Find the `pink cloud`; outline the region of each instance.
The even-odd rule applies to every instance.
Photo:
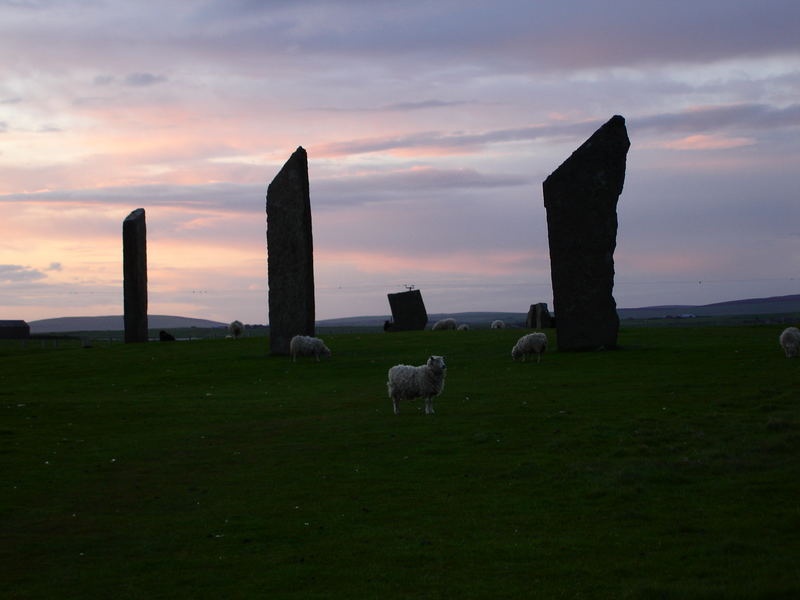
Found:
[[[756,140],[752,138],[742,137],[727,137],[720,135],[708,135],[701,134],[684,137],[680,139],[661,143],[658,147],[674,150],[720,150],[737,148],[756,144]]]

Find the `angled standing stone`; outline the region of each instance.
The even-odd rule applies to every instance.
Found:
[[[428,317],[420,290],[410,290],[410,291],[391,294],[387,295],[389,301],[393,319],[385,328],[386,331],[394,331],[423,330],[427,324]]]
[[[315,331],[315,313],[312,228],[307,158],[306,150],[299,146],[268,186],[266,202],[268,269],[268,317],[270,328],[270,350],[272,354],[288,355],[290,339],[296,335],[313,336]]]
[[[624,184],[627,154],[630,144],[623,117],[616,115],[604,124],[543,182],[543,189],[547,220],[558,346],[559,350],[589,350],[616,347],[619,321],[613,296],[614,270],[613,254],[616,246],[617,220],[616,205]]]
[[[124,290],[124,339],[126,343],[143,342],[148,342],[148,320],[146,235],[145,212],[143,208],[138,208],[130,213],[123,222],[123,260]]]

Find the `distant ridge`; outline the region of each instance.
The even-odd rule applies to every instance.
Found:
[[[754,315],[792,313],[800,313],[800,294],[746,299],[721,302],[705,305],[666,305],[631,308],[618,308],[618,313],[621,319],[644,319],[686,315],[703,316]],[[483,312],[429,313],[429,323],[448,317],[455,318],[457,322],[475,326],[488,325],[493,320],[500,319],[512,326],[524,326],[528,312],[502,312],[484,311]],[[322,320],[317,322],[317,326],[330,327],[375,327],[382,326],[385,320],[389,319],[391,315],[350,317]]]
[[[715,303],[704,305],[668,305],[621,309],[617,309],[621,318],[654,318],[685,315],[702,316],[756,315],[800,312],[800,294],[777,296],[736,300]]]
[[[702,305],[667,305],[630,308],[618,308],[620,319],[645,319],[687,315],[698,316],[754,315],[800,313],[800,294],[735,300]],[[29,322],[33,334],[87,331],[124,331],[123,315],[118,316],[66,317],[37,320]],[[428,321],[432,323],[444,317],[453,317],[460,323],[466,323],[478,327],[485,325],[498,318],[513,326],[523,326],[528,312],[475,311],[455,313],[430,313]],[[226,327],[227,323],[204,319],[163,315],[148,315],[149,329],[162,329],[195,327],[202,328]],[[381,327],[391,315],[358,316],[320,320],[316,324],[323,327]]]
[[[66,317],[37,320],[29,322],[32,334],[73,332],[80,331],[124,331],[124,320],[122,315],[110,316]],[[148,328],[153,329],[160,329],[198,327],[206,328],[223,327],[228,324],[210,320],[177,316],[161,315],[148,315]]]

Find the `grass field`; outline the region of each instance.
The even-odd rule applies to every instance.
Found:
[[[509,352],[520,330],[328,335],[333,359],[319,363],[268,356],[265,338],[101,346],[0,344],[0,596],[7,598],[351,598],[515,598],[758,599],[800,597],[800,360],[786,360],[776,341],[782,327],[623,328],[618,352],[545,354],[541,363],[512,363]],[[430,354],[446,354],[449,368],[445,389],[432,416],[422,415],[419,402],[406,404],[395,417],[385,391],[385,372],[396,362],[420,364]]]

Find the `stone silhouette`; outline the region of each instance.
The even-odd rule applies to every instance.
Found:
[[[148,342],[148,320],[146,234],[145,213],[144,208],[138,208],[130,213],[123,222],[124,327],[124,341],[127,343]]]
[[[619,321],[613,296],[614,270],[613,254],[616,246],[617,222],[617,202],[624,185],[627,153],[630,145],[623,116],[616,115],[604,124],[544,181],[543,188],[547,220],[558,346],[559,350],[590,350],[616,347]]]
[[[526,320],[526,327],[533,329],[551,328],[555,326],[553,317],[551,316],[546,303],[536,303],[538,304],[531,305]]]
[[[384,324],[384,331],[396,331],[423,330],[427,324],[428,317],[420,290],[409,290],[411,291],[389,294],[387,295],[392,313],[392,321]]]
[[[270,328],[270,350],[272,354],[288,355],[290,339],[296,335],[315,336],[315,313],[312,227],[308,173],[307,153],[299,146],[268,186],[266,201],[268,269],[268,317]]]
[[[159,333],[159,341],[164,342],[172,342],[176,341],[176,339],[173,335],[168,332],[164,330],[160,330]]]

